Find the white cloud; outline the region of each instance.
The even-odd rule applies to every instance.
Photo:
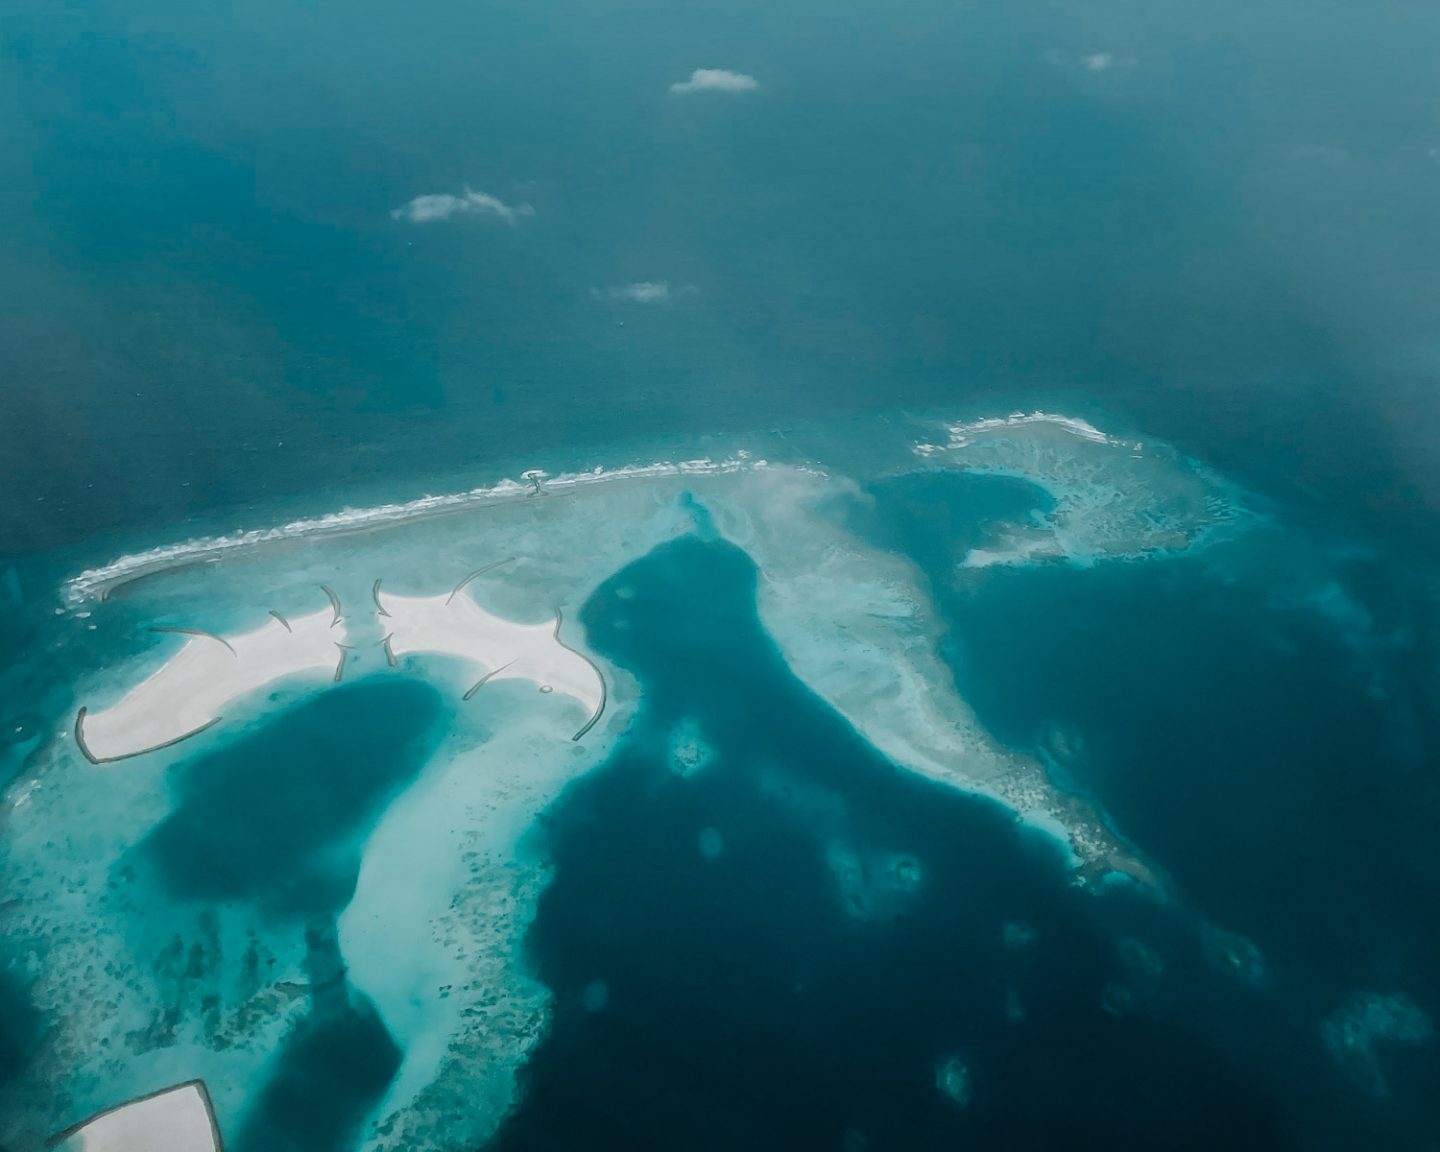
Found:
[[[527,204],[511,206],[488,194],[474,191],[467,186],[462,195],[432,194],[418,196],[390,213],[393,219],[416,224],[422,224],[446,221],[457,215],[476,215],[496,218],[514,227],[519,217],[534,215],[533,208]]]
[[[1100,73],[1123,69],[1128,70],[1137,67],[1138,59],[1132,56],[1118,56],[1108,51],[1095,52],[1072,57],[1057,49],[1051,49],[1045,53],[1043,59],[1050,65],[1061,68],[1074,68],[1093,73]]]
[[[592,289],[592,295],[599,299],[620,302],[629,302],[645,304],[667,302],[672,296],[668,282],[651,282],[647,281],[609,287],[604,289]]]
[[[674,288],[666,281],[642,281],[621,285],[591,289],[591,295],[598,300],[621,303],[652,304],[663,304],[676,299],[698,295],[701,289],[689,284]]]
[[[695,69],[687,80],[671,84],[669,91],[674,94],[688,94],[701,91],[736,92],[746,92],[755,90],[760,86],[753,76],[721,69]]]

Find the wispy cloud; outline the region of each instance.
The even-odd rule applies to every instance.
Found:
[[[759,87],[758,81],[752,76],[721,69],[695,69],[687,80],[671,83],[669,92],[682,95],[704,91],[711,91],[735,93],[753,91]]]
[[[686,285],[673,289],[669,283],[664,281],[644,281],[602,288],[592,288],[591,293],[594,298],[610,302],[645,304],[663,304],[680,297],[692,296],[699,293],[699,289],[692,285]]]
[[[1064,68],[1074,68],[1093,73],[1102,73],[1122,69],[1126,70],[1135,68],[1139,62],[1134,56],[1119,56],[1107,51],[1094,52],[1073,57],[1059,50],[1053,49],[1044,54],[1045,61],[1053,66]]]
[[[447,221],[458,215],[473,215],[498,219],[514,227],[519,217],[533,216],[534,209],[529,204],[507,205],[498,198],[488,194],[475,191],[467,186],[461,195],[443,194],[431,194],[418,196],[390,213],[393,219],[415,224],[423,224]]]

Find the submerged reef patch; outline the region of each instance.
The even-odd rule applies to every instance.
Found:
[[[1374,879],[1388,852],[1289,861],[1268,856],[1289,744],[1249,761],[1240,734],[1270,729],[1258,695],[1245,722],[1167,685],[1228,646],[1247,653],[1246,686],[1296,666],[1295,700],[1310,698],[1330,629],[1377,712],[1394,698],[1395,629],[1349,582],[1336,594],[1314,558],[1290,565],[1285,538],[1228,485],[1167,449],[1044,414],[957,425],[920,457],[874,450],[862,472],[735,462],[528,478],[527,485],[344,514],[139,553],[75,579],[44,648],[61,688],[6,698],[10,714],[37,716],[8,758],[0,931],[18,944],[44,1045],[31,1046],[0,1095],[0,1145],[27,1147],[72,1119],[187,1076],[205,1076],[232,1142],[360,1150],[637,1146],[883,1149],[1054,1142],[1028,1096],[1045,1082],[1067,1140],[1119,1147],[1118,1119],[1223,1145],[1243,1129],[1281,1148],[1297,1125],[1352,1135],[1369,1122],[1305,1121],[1294,1101],[1366,1062],[1327,1055],[1326,1036],[1361,1036],[1364,1016],[1340,1012],[1367,956],[1405,956],[1395,932],[1285,941],[1289,929],[1331,923],[1303,898],[1278,903],[1252,877],[1306,874],[1332,903],[1364,890],[1387,917],[1401,902]],[[261,608],[277,643],[303,632],[319,586],[333,597],[316,630],[333,664],[232,697],[220,723],[187,741],[102,767],[85,758],[72,721],[84,702],[90,723],[155,673],[178,641],[136,642],[154,622],[203,623],[215,638],[185,637],[232,662]],[[525,621],[556,661],[490,660],[450,634],[461,596],[494,621]],[[1377,1056],[1390,1102],[1408,1101],[1429,1047],[1380,1030],[1343,1048]],[[1217,611],[1299,569],[1274,629],[1216,627]],[[336,1109],[312,1128],[292,1115],[300,1081],[330,1079]],[[964,1109],[937,1089],[936,1070],[954,1056],[966,1066]],[[318,971],[309,934],[329,931],[339,980]],[[1397,786],[1376,772],[1348,810],[1365,811]],[[1105,726],[1114,717],[1147,737],[1137,749],[1117,746]],[[1325,741],[1283,724],[1297,746],[1369,748],[1364,740]],[[1396,844],[1425,821],[1421,810],[1386,823]],[[1170,600],[1191,623],[1164,644]],[[1314,801],[1340,773],[1308,771]],[[1429,1008],[1424,977],[1395,974]],[[1209,804],[1235,776],[1234,809]]]

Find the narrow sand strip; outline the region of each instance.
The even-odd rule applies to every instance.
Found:
[[[479,666],[479,673],[468,685],[463,698],[470,699],[489,682],[518,679],[535,683],[541,693],[569,696],[584,706],[588,720],[572,738],[578,740],[598,721],[606,703],[606,685],[597,667],[586,657],[565,645],[558,637],[562,619],[558,611],[553,621],[531,625],[514,623],[484,611],[462,587],[452,592],[431,597],[406,597],[376,592],[376,599],[388,621],[387,654],[394,660],[409,653],[429,653],[461,658]]]
[[[191,1081],[97,1114],[54,1138],[49,1146],[63,1152],[220,1152],[223,1146],[207,1091],[202,1081]]]
[[[110,708],[93,713],[82,707],[76,719],[75,734],[80,751],[93,763],[108,763],[171,745],[216,724],[228,703],[272,682],[293,674],[321,672],[336,679],[343,666],[345,631],[331,608],[291,620],[275,615],[257,630],[227,638],[191,629],[165,628],[154,631],[182,632],[192,637],[174,657]]]

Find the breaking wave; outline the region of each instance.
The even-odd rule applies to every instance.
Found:
[[[519,480],[507,478],[494,485],[456,493],[428,495],[410,501],[346,509],[316,517],[298,519],[281,525],[198,538],[123,555],[103,566],[85,570],[63,582],[64,600],[73,608],[93,599],[103,599],[114,589],[136,579],[185,564],[212,562],[229,553],[280,541],[353,532],[434,515],[602,483],[679,476],[705,476],[762,470],[768,462],[741,451],[720,460],[705,458],[677,462],[665,461],[552,475],[540,470],[525,471]]]

